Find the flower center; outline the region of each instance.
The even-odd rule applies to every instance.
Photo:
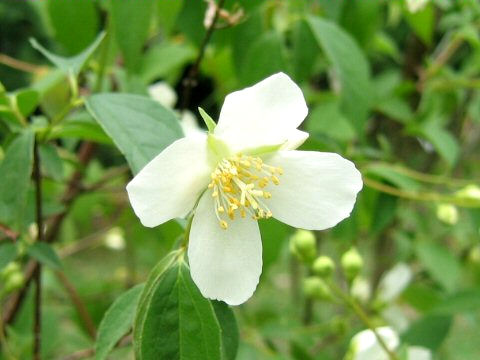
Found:
[[[234,220],[236,215],[244,218],[248,215],[255,220],[263,218],[270,218],[272,213],[265,203],[265,200],[271,198],[272,194],[264,189],[271,183],[275,185],[279,184],[278,176],[284,174],[281,168],[268,165],[263,162],[261,158],[238,154],[221,160],[211,175],[212,182],[207,186],[212,190],[212,196],[214,200],[215,212],[220,225],[224,229],[228,228],[227,219]]]

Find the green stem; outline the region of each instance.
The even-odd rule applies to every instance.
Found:
[[[363,176],[363,180],[365,185],[378,191],[402,198],[418,201],[435,202],[439,202],[450,203],[461,207],[476,208],[480,207],[480,202],[478,199],[459,197],[452,195],[445,195],[437,193],[429,192],[417,192],[407,191],[387,185],[383,183],[377,181]]]
[[[454,187],[464,186],[474,182],[473,180],[470,180],[454,178],[444,177],[446,176],[434,175],[425,173],[411,169],[403,165],[397,164],[390,164],[383,162],[373,162],[362,168],[362,171],[368,172],[368,170],[377,166],[388,168],[396,172],[411,178],[422,182],[434,184],[439,185],[445,185],[449,186]]]
[[[399,360],[398,356],[391,350],[389,349],[387,345],[383,339],[379,334],[376,329],[376,328],[366,313],[356,302],[351,296],[347,294],[340,288],[333,283],[329,283],[329,286],[333,293],[335,293],[345,304],[349,306],[352,310],[364,324],[367,327],[373,332],[377,340],[380,345],[388,355],[391,360]]]

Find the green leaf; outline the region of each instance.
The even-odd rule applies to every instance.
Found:
[[[151,160],[174,141],[183,136],[179,123],[174,113],[150,98],[136,95],[120,94],[99,94],[88,98],[86,104],[88,110],[103,128],[126,158],[132,170],[136,174]]]
[[[339,106],[338,101],[330,101],[321,103],[313,108],[309,117],[309,120],[306,124],[307,131],[312,134],[319,136],[327,136],[333,139],[344,142],[353,140],[356,136],[356,132],[355,129],[347,118],[341,113]]]
[[[193,47],[183,44],[164,42],[160,44],[152,47],[141,57],[140,76],[147,84],[159,78],[166,78],[170,79],[173,76],[175,81],[177,77],[172,75],[180,74],[185,64],[194,59],[196,53]]]
[[[389,164],[379,163],[374,163],[365,169],[366,174],[373,175],[382,179],[394,185],[399,188],[407,190],[420,190],[421,188],[420,184],[415,180],[395,170],[394,166]]]
[[[457,287],[461,272],[461,267],[456,257],[447,249],[443,246],[432,242],[421,241],[416,244],[416,253],[419,259],[432,278],[449,291],[454,291]]]
[[[76,54],[86,47],[94,40],[98,30],[99,24],[99,18],[96,6],[96,1],[92,0],[73,1],[69,0],[48,0],[46,4],[46,10],[48,14],[50,22],[54,31],[55,39],[67,50],[69,54]]]
[[[59,155],[55,146],[47,143],[48,144],[42,144],[39,148],[39,152],[42,166],[45,173],[56,181],[61,181],[64,177],[64,169],[63,162]]]
[[[216,316],[221,328],[222,338],[222,359],[227,360],[235,360],[237,354],[239,343],[239,332],[236,320],[233,312],[229,306],[226,303],[218,301],[212,301],[212,303]]]
[[[4,119],[7,120],[7,124],[13,132],[21,130],[24,126],[18,118],[18,114],[24,117],[28,117],[36,108],[39,102],[39,94],[35,89],[26,88],[10,93],[5,94],[5,96],[0,96],[0,114],[2,114]]]
[[[116,41],[124,58],[127,69],[132,72],[136,72],[139,67],[142,49],[147,37],[153,10],[154,0],[121,0],[123,1],[112,0],[110,3],[113,26]]]
[[[176,0],[174,1],[158,1],[156,5],[157,5],[157,11],[159,20],[159,24],[164,30],[168,34],[172,32],[178,16],[183,6],[184,0]]]
[[[31,45],[41,53],[57,67],[63,71],[68,75],[72,74],[77,77],[78,75],[91,56],[95,51],[103,40],[105,36],[105,32],[101,32],[90,46],[77,55],[72,57],[62,57],[54,54],[49,51],[42,46],[36,39],[30,38]]]
[[[452,318],[448,316],[434,315],[428,315],[413,323],[409,328],[402,336],[402,343],[407,343],[410,345],[422,346],[434,350],[438,349],[447,336],[449,332],[452,322]]]
[[[68,138],[86,140],[111,145],[112,143],[110,138],[103,130],[100,126],[92,117],[88,112],[80,112],[62,122],[49,133],[49,139]]]
[[[95,348],[95,360],[104,360],[120,339],[129,331],[132,326],[135,314],[135,313],[144,284],[139,284],[120,295],[105,313],[99,326]]]
[[[52,269],[57,270],[61,268],[62,266],[61,262],[57,254],[53,248],[49,244],[42,242],[36,242],[31,246],[27,249],[27,253],[32,257],[39,261],[41,263],[52,268]]]
[[[13,228],[17,228],[23,216],[26,206],[26,201],[32,169],[33,159],[33,154],[34,134],[30,131],[25,131],[15,138],[7,149],[3,160],[0,164],[0,221],[7,224],[10,224]]]
[[[170,255],[169,262],[164,260],[154,269],[147,282],[138,307],[134,331],[135,356],[137,360],[163,359],[170,360],[202,359],[209,360],[220,360],[222,355],[221,350],[221,330],[211,303],[202,296],[191,279],[188,267],[181,254],[178,260]]]
[[[295,23],[292,30],[293,43],[292,54],[292,61],[294,69],[295,79],[296,81],[301,82],[307,80],[311,75],[316,59],[317,61],[318,53],[317,44],[308,25],[303,19]]]
[[[251,85],[277,72],[284,71],[286,70],[286,66],[285,51],[282,38],[279,33],[271,31],[263,34],[254,41],[248,49],[243,66],[240,69],[239,80],[244,85]]]
[[[444,299],[434,307],[433,312],[437,314],[452,315],[459,313],[466,312],[472,312],[477,311],[480,307],[480,289],[469,289],[451,295]]]
[[[423,9],[414,13],[408,10],[406,5],[403,6],[403,12],[406,21],[411,28],[414,32],[426,45],[431,45],[435,28],[435,9],[433,4],[427,4],[427,6]]]
[[[358,134],[363,134],[368,116],[368,112],[370,108],[372,92],[370,78],[370,70],[368,60],[353,38],[346,32],[333,22],[316,17],[310,16],[306,18],[314,36],[330,61],[340,81],[342,89],[342,107],[347,117],[351,120],[353,125],[357,130]]]
[[[7,265],[11,262],[15,260],[17,255],[17,250],[16,246],[12,243],[8,242],[9,243],[4,243],[0,244],[0,270],[1,270]]]
[[[36,90],[30,89],[25,89],[15,93],[17,106],[19,111],[25,117],[29,116],[33,112],[37,106],[39,102],[40,98],[39,99],[39,94]]]
[[[451,168],[455,165],[460,153],[460,148],[457,140],[448,130],[444,129],[438,121],[430,120],[426,122],[418,125],[412,125],[408,130],[410,133],[419,135],[431,143],[437,152],[447,163]]]

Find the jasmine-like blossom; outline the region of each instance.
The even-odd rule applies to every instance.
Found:
[[[377,338],[372,330],[365,330],[355,334],[351,340],[349,350],[345,358],[347,360],[388,360],[390,359],[384,348],[379,343]],[[400,342],[398,334],[392,329],[389,327],[385,326],[376,328],[375,330],[390,351],[394,352],[399,349]],[[431,360],[432,356],[431,351],[425,348],[417,346],[410,346],[406,348],[406,360]]]
[[[262,244],[257,220],[273,217],[293,227],[311,230],[323,230],[333,226],[350,215],[358,193],[362,187],[361,175],[351,162],[334,153],[294,150],[307,139],[308,133],[297,129],[307,115],[308,109],[301,90],[286,74],[278,73],[249,88],[227,95],[217,125],[207,115],[203,114],[209,128],[209,134],[198,133],[175,141],[143,168],[127,186],[130,203],[144,226],[155,227],[173,218],[193,216],[189,238],[188,256],[192,278],[203,295],[208,298],[222,300],[232,305],[241,304],[251,296],[257,286],[262,268]]]

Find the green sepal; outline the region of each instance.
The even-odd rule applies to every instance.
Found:
[[[216,126],[216,124],[212,118],[200,107],[198,107],[199,112],[205,123],[208,129],[209,133],[213,133]]]

